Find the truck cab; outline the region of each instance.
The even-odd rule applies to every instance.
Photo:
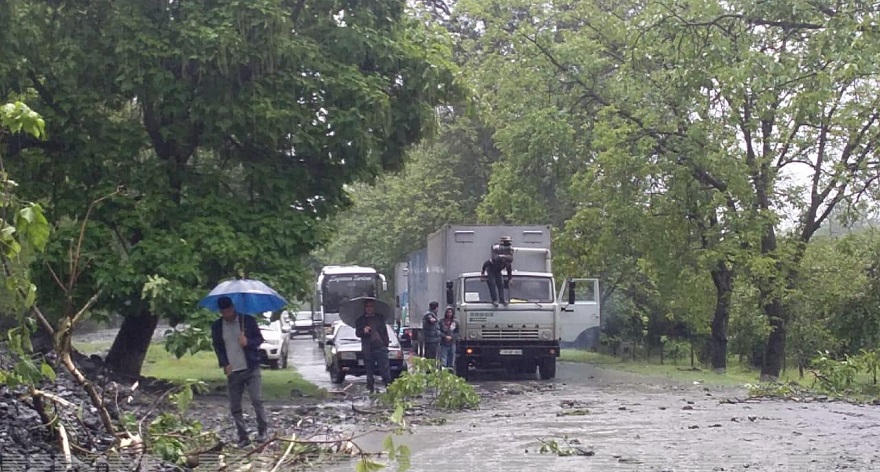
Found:
[[[456,370],[458,375],[466,378],[470,369],[497,368],[502,367],[512,373],[533,374],[540,369],[541,378],[548,379],[555,377],[556,358],[560,355],[556,320],[559,308],[555,296],[555,286],[552,274],[538,272],[514,271],[505,293],[509,304],[504,307],[493,305],[489,293],[487,282],[476,272],[462,274],[448,286],[447,303],[454,307],[460,327],[459,342],[456,348]]]

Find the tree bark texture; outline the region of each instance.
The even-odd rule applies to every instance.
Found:
[[[125,317],[105,361],[107,367],[115,373],[134,378],[140,378],[144,360],[158,322],[158,318],[147,310],[143,310],[139,313]]]

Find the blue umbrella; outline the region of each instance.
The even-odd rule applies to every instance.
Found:
[[[231,299],[237,312],[244,314],[255,315],[270,311],[279,311],[289,303],[273,289],[261,281],[250,279],[237,279],[225,281],[219,284],[204,298],[199,302],[199,306],[219,313],[217,303],[218,299],[225,296]]]

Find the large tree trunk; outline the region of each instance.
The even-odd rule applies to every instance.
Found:
[[[145,309],[138,314],[125,317],[105,361],[107,366],[116,373],[134,378],[140,377],[143,363],[152,339],[153,334],[158,323],[158,316],[154,315]]]
[[[781,300],[775,297],[766,302],[762,309],[768,318],[771,329],[766,346],[764,363],[761,373],[761,381],[773,381],[777,380],[782,370],[785,354],[786,322],[784,309]]]
[[[767,340],[764,362],[761,372],[761,381],[773,381],[777,380],[782,370],[785,356],[785,344],[787,315],[778,289],[781,281],[788,285],[791,280],[791,274],[783,270],[778,260],[776,266],[776,275],[763,282],[763,286],[759,287],[762,303],[762,310],[767,317],[771,330]],[[762,256],[776,256],[777,244],[775,230],[772,226],[767,229],[762,241]]]
[[[733,273],[724,261],[719,261],[718,265],[710,272],[716,289],[716,304],[711,329],[710,353],[712,367],[716,373],[723,374],[726,370],[728,339],[728,327],[731,303]]]

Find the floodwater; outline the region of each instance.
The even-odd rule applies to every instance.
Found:
[[[486,374],[471,382],[480,389],[495,393],[483,402],[479,411],[435,415],[444,417],[448,422],[438,426],[417,425],[411,433],[395,438],[395,442],[411,447],[412,471],[497,471],[512,472],[530,470],[577,471],[780,471],[879,470],[880,407],[827,402],[737,401],[746,397],[745,390],[682,384],[575,363],[560,363],[555,381],[511,380]],[[364,378],[347,379],[343,385],[332,385],[323,364],[322,353],[311,339],[299,338],[291,344],[291,363],[306,379],[332,391],[362,391]],[[385,433],[369,435],[355,442],[367,451],[378,451]],[[351,471],[355,467],[351,461],[320,468],[330,471]],[[558,446],[558,453],[541,453],[541,445]]]

